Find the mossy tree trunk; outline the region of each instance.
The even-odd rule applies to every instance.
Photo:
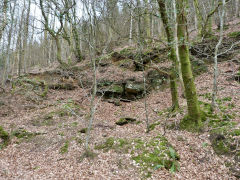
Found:
[[[55,36],[57,37],[54,37],[56,43],[57,51],[57,59],[58,61],[61,65],[64,64],[61,57],[62,51],[61,45],[60,41],[59,36]]]
[[[172,104],[173,110],[179,108],[178,96],[176,78],[177,80],[177,70],[178,64],[177,59],[176,50],[174,46],[174,34],[172,29],[169,24],[166,8],[165,0],[158,0],[160,15],[161,13],[161,18],[164,26],[167,37],[168,43],[168,45],[170,49],[170,53],[169,57],[171,60],[173,64],[172,66],[170,78],[170,83],[172,99]]]
[[[187,101],[188,111],[188,125],[192,127],[196,126],[201,124],[201,117],[200,106],[199,108],[197,93],[196,88],[194,83],[194,79],[192,74],[191,65],[189,57],[189,49],[187,39],[188,39],[187,32],[187,22],[185,9],[187,0],[177,0],[178,12],[177,10],[178,16],[177,18],[178,22],[178,32],[177,30],[179,44],[178,46],[179,52],[179,56],[180,60],[183,79],[184,84],[185,88],[185,93]]]

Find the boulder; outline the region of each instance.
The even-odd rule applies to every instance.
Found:
[[[143,93],[144,89],[144,84],[140,82],[128,81],[125,86],[125,93],[127,94],[131,94],[138,95]]]
[[[124,92],[124,89],[122,85],[120,84],[113,84],[109,86],[107,86],[100,88],[99,89],[97,92],[98,95],[100,95],[104,94],[104,97],[107,98],[116,98],[122,96]]]

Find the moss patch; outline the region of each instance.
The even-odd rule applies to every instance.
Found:
[[[6,146],[6,144],[7,146],[10,140],[10,137],[8,133],[8,132],[5,131],[1,125],[0,127],[0,139],[2,139],[2,143],[0,143],[0,149]]]
[[[227,35],[232,38],[236,38],[240,36],[240,31],[236,31],[238,32],[232,32]]]
[[[144,177],[150,177],[154,170],[161,168],[165,168],[173,172],[177,171],[179,169],[179,165],[178,161],[180,158],[175,150],[169,143],[165,137],[159,135],[147,141],[143,141],[141,138],[133,139],[128,139],[116,138],[112,137],[108,138],[102,143],[94,147],[98,150],[102,150],[105,152],[110,150],[114,150],[115,152],[122,153],[131,153],[131,159],[134,160],[135,164],[140,170],[140,171]]]
[[[114,124],[120,125],[118,126],[122,126],[126,124],[135,122],[137,120],[133,118],[125,117],[127,118],[121,118]]]
[[[60,149],[60,153],[63,154],[68,152],[69,145],[69,141],[66,141],[62,147]]]
[[[181,120],[179,126],[180,124],[180,129],[185,130],[192,132],[201,132],[203,129],[203,122],[201,122],[205,120],[205,113],[203,112],[201,112],[201,121],[199,122],[195,122],[192,120],[193,119],[188,116],[190,115],[187,115]]]
[[[40,133],[32,132],[28,132],[27,130],[20,128],[12,132],[12,135],[18,138],[19,139],[27,139],[27,140],[32,138],[36,136],[42,134]]]

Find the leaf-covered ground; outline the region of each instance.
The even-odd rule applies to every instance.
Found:
[[[72,91],[60,90],[49,90],[47,98],[40,98],[25,89],[16,88],[14,92],[1,93],[1,98],[0,121],[5,130],[12,134],[20,128],[32,133],[37,133],[37,134],[20,138],[13,136],[9,145],[0,151],[0,178],[3,179],[140,179],[144,177],[140,167],[131,157],[130,153],[123,150],[117,151],[111,148],[107,151],[94,149],[95,146],[104,142],[110,137],[125,139],[140,139],[146,142],[153,137],[164,134],[164,127],[173,123],[178,123],[185,113],[186,105],[185,99],[181,98],[181,106],[185,111],[182,113],[177,113],[172,117],[164,116],[166,110],[171,104],[171,99],[169,89],[155,91],[147,96],[149,119],[151,124],[158,122],[154,129],[147,134],[145,120],[144,99],[133,102],[121,102],[121,106],[116,106],[111,103],[97,99],[98,105],[90,140],[91,147],[97,155],[92,158],[83,158],[85,134],[80,132],[81,129],[86,127],[89,117],[89,97],[88,92],[84,89],[78,88]],[[173,129],[166,128],[165,136],[169,142],[176,150],[180,157],[179,163],[180,167],[179,172],[173,173],[163,168],[156,168],[151,175],[152,179],[227,179],[235,179],[226,165],[227,156],[217,156],[210,145],[209,136],[209,131],[199,134]],[[237,65],[231,62],[224,62],[220,64],[219,91],[218,98],[231,97],[230,102],[235,105],[227,109],[228,114],[235,112],[235,116],[231,121],[237,122],[239,128],[240,116],[240,84],[232,80],[227,80],[231,74],[225,73],[230,71],[237,72]],[[209,72],[201,75],[196,78],[197,89],[201,99],[207,102],[206,94],[211,92],[212,88],[212,69],[210,68]],[[118,126],[114,123],[122,117],[130,117],[135,118],[139,123],[131,123],[124,126]],[[69,112],[69,108],[75,112]]]

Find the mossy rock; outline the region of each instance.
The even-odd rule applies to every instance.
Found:
[[[166,82],[168,78],[165,74],[161,74],[157,71],[156,70],[152,70],[148,72],[147,76],[146,80],[147,78],[148,83],[152,89],[159,89],[164,83],[165,82]],[[169,71],[169,69],[165,69],[163,70]]]
[[[120,125],[118,126],[122,126],[126,124],[135,122],[137,120],[133,118],[125,117],[127,118],[121,118],[114,124]]]
[[[142,94],[144,90],[144,85],[145,84],[136,82],[128,81],[126,84],[125,88],[125,92],[128,94],[136,94],[134,95]]]
[[[105,80],[100,80],[97,85],[98,89],[99,88],[107,86],[111,86],[114,82],[113,81]]]
[[[108,86],[98,89],[97,94],[101,96],[104,95],[104,97],[108,99],[109,98],[117,98],[122,96],[124,92],[124,89],[122,85],[120,84],[113,84],[109,86]]]
[[[77,86],[76,86],[72,83],[59,83],[55,84],[49,84],[48,87],[49,89],[60,90],[73,90],[77,88]]]

